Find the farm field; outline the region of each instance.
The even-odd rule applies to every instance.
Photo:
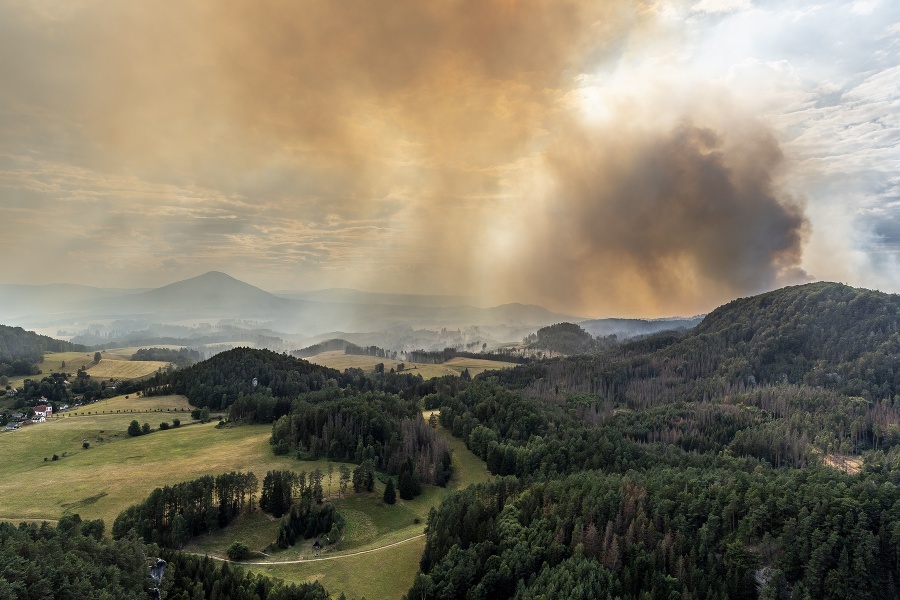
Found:
[[[100,362],[91,366],[87,369],[87,373],[93,378],[102,379],[137,379],[154,374],[157,370],[166,368],[170,363],[159,361],[141,361],[121,360],[111,359],[104,357]]]
[[[42,373],[38,375],[19,376],[9,377],[9,384],[14,387],[19,387],[23,385],[25,379],[39,379],[54,372],[64,372],[73,374],[84,367],[92,377],[99,379],[130,379],[143,377],[154,374],[158,368],[165,368],[169,363],[157,361],[130,361],[131,357],[139,347],[114,349],[102,351],[102,358],[100,364],[95,364],[93,360],[94,352],[53,352],[44,354],[42,362],[38,365]]]
[[[515,366],[513,363],[458,357],[441,364],[412,363],[366,355],[351,355],[338,351],[328,351],[304,359],[310,362],[342,371],[348,368],[359,368],[371,373],[377,364],[383,363],[386,370],[396,369],[399,364],[405,364],[405,372],[419,374],[426,379],[448,375],[458,376],[468,367],[470,375],[474,376],[486,370],[493,369],[509,368]]]
[[[175,395],[144,397],[132,394],[128,396],[121,395],[99,401],[67,411],[58,416],[65,419],[68,415],[75,415],[80,416],[90,414],[94,415],[115,412],[128,412],[139,413],[158,412],[162,413],[171,412],[182,413],[194,410],[185,396]],[[185,416],[174,414],[173,418],[178,417],[184,422]],[[163,413],[159,418],[166,419]],[[152,424],[156,428],[157,424]]]

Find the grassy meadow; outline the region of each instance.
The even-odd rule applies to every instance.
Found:
[[[459,376],[467,367],[470,375],[474,376],[486,370],[515,367],[513,363],[458,357],[441,364],[413,363],[364,355],[354,355],[346,354],[341,351],[328,351],[304,359],[310,362],[342,371],[348,368],[359,368],[371,373],[379,362],[385,364],[385,370],[396,369],[399,364],[405,364],[405,372],[419,374],[426,379],[448,375]]]
[[[215,475],[232,470],[253,471],[261,478],[271,468],[314,469],[317,463],[298,463],[294,458],[273,456],[268,440],[271,428],[265,425],[215,429],[216,422],[204,424],[192,423],[188,414],[165,410],[187,404],[183,398],[167,397],[142,399],[118,397],[90,405],[77,413],[64,413],[46,422],[24,427],[17,431],[0,433],[0,499],[0,518],[13,520],[32,519],[54,520],[67,513],[78,513],[84,518],[103,518],[109,529],[117,514],[126,507],[145,498],[154,488],[210,474]],[[148,435],[129,438],[125,430],[133,419],[148,423],[155,431]],[[181,428],[158,431],[160,422],[171,422],[176,417],[182,420]],[[138,414],[101,411],[126,410],[127,402],[146,412]],[[88,441],[91,447],[83,449],[83,441]],[[55,453],[60,457],[57,461],[50,460]],[[317,465],[324,470],[326,462]]]
[[[131,357],[138,347],[106,350],[101,352],[101,361],[96,365],[93,360],[94,352],[52,352],[44,354],[42,362],[38,365],[42,373],[38,375],[21,376],[9,377],[9,384],[16,388],[23,385],[25,379],[39,379],[54,372],[64,372],[73,374],[84,367],[90,375],[98,380],[143,378],[154,373],[160,368],[165,369],[169,363],[158,361],[131,361]]]
[[[190,421],[187,398],[176,396],[142,398],[118,396],[56,416],[49,421],[0,434],[0,518],[13,521],[58,519],[61,515],[77,513],[86,519],[103,518],[108,534],[119,511],[145,498],[156,487],[229,471],[253,471],[261,481],[268,469],[285,469],[310,472],[317,467],[327,473],[328,461],[298,461],[290,456],[274,456],[269,445],[270,426],[260,424],[216,429],[216,421],[205,424]],[[250,569],[297,583],[318,579],[335,598],[343,591],[350,598],[397,599],[411,586],[425,542],[423,535],[428,512],[452,491],[489,478],[485,464],[466,449],[464,443],[439,426],[438,432],[453,448],[454,477],[447,489],[426,485],[422,496],[390,506],[382,501],[384,484],[377,480],[374,492],[339,496],[338,476],[340,463],[334,463],[330,496],[347,521],[344,537],[313,561],[309,541],[283,551],[271,552],[267,548],[277,535],[279,520],[259,511],[241,517],[224,529],[192,540],[184,550],[223,558],[230,543],[241,541],[259,553]],[[133,419],[151,424],[153,433],[129,439],[126,430]],[[183,425],[176,429],[158,430],[159,423],[178,417]],[[329,493],[327,474],[322,486]],[[89,441],[89,449],[82,449],[83,441]]]
[[[105,357],[98,363],[93,365],[87,369],[87,373],[93,378],[104,380],[105,379],[139,379],[154,374],[157,370],[166,368],[170,363],[159,361],[140,361],[122,360],[110,359]]]

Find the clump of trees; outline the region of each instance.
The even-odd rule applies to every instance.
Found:
[[[253,473],[231,472],[214,477],[206,476],[190,481],[155,489],[144,502],[130,507],[118,515],[113,525],[112,534],[115,539],[121,539],[133,532],[146,542],[179,549],[192,537],[223,527],[239,515],[253,509],[259,482]]]
[[[280,517],[289,510],[294,498],[298,497],[305,502],[307,498],[311,503],[322,504],[324,497],[323,482],[323,473],[318,468],[308,475],[304,472],[297,473],[287,470],[273,470],[268,472],[264,478],[260,498],[260,508],[276,517]]]
[[[276,541],[276,547],[286,549],[301,540],[320,536],[325,537],[326,543],[333,543],[339,540],[345,524],[344,519],[332,503],[327,502],[319,506],[302,497],[299,502],[294,504],[288,513],[282,517]]]
[[[148,434],[152,432],[152,430],[148,422],[140,425],[137,420],[133,420],[130,424],[127,430],[127,434],[131,437],[135,437]]]
[[[172,363],[178,368],[185,368],[197,363],[202,359],[201,355],[199,351],[183,347],[177,350],[169,348],[142,348],[137,350],[132,356],[131,361],[155,361]]]

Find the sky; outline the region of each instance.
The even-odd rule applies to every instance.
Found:
[[[513,302],[534,303],[571,315],[650,317],[699,314],[734,298],[817,279],[900,293],[900,3],[893,1],[631,0],[303,0],[209,1],[0,0],[0,230],[3,240],[2,283],[74,283],[102,287],[156,287],[216,269],[268,290],[354,288],[373,291],[473,296],[485,305]]]

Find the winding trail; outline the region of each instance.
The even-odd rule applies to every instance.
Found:
[[[245,561],[235,561],[210,554],[190,553],[199,556],[208,556],[212,559],[218,561],[241,565],[254,565],[258,566],[277,565],[296,564],[348,558],[364,554],[380,551],[406,543],[419,538],[425,537],[425,532],[396,542],[375,548],[343,554],[331,556],[326,556],[315,558],[280,561],[255,562]]]

